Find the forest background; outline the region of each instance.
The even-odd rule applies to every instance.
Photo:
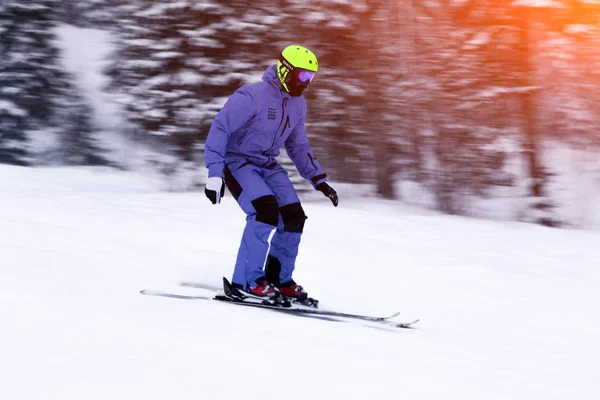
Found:
[[[508,218],[553,226],[589,226],[600,222],[600,0],[528,0],[264,1],[204,1],[30,0],[26,2],[3,0],[0,4],[0,163],[29,166],[86,165],[153,171],[169,181],[181,180],[178,190],[198,190],[203,185],[203,144],[212,120],[229,95],[244,83],[256,82],[285,46],[294,42],[313,49],[319,59],[320,71],[306,94],[309,108],[307,128],[313,149],[333,182],[350,185],[374,196],[418,204],[452,214]],[[104,110],[99,110],[96,93],[92,93],[65,61],[65,41],[93,52],[98,32],[103,32],[110,45],[102,65]],[[104,115],[108,103],[115,123],[107,124]],[[282,163],[293,169],[283,155]]]

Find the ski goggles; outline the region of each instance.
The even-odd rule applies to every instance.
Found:
[[[299,69],[297,74],[297,78],[299,82],[306,83],[310,83],[313,79],[316,74],[316,72],[306,70],[302,69]]]

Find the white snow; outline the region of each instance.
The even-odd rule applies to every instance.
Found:
[[[523,87],[515,88],[499,87],[495,87],[488,89],[483,90],[476,94],[473,98],[476,99],[492,98],[500,95],[526,92],[538,89],[538,86],[521,86]]]
[[[587,33],[591,33],[593,32],[595,28],[591,25],[581,24],[571,24],[566,26],[565,31],[566,33],[575,34]]]
[[[17,106],[14,102],[7,100],[2,99],[1,101],[0,99],[0,112],[3,112],[9,115],[22,117],[26,117],[28,115],[27,111]]]
[[[175,1],[168,4],[158,4],[148,8],[135,14],[136,16],[145,17],[155,17],[163,15],[169,10],[178,9],[184,9],[190,6],[188,2],[182,1]]]
[[[488,32],[476,32],[471,39],[466,42],[466,45],[470,46],[474,46],[474,47],[487,44],[490,40],[490,33]]]
[[[564,5],[558,1],[552,0],[516,0],[511,4],[515,6],[538,7],[560,8],[564,8]]]
[[[153,54],[153,58],[154,57],[158,59],[164,59],[175,58],[183,56],[184,54],[179,52],[169,51],[164,51],[160,52],[157,52]]]
[[[502,223],[447,216],[373,199],[350,200],[341,189],[340,208],[334,208],[325,200],[304,203],[308,217],[296,277],[326,308],[381,315],[401,310],[402,319],[422,318],[416,330],[377,329],[359,324],[337,323],[215,303],[140,296],[139,289],[157,289],[199,294],[198,290],[177,287],[183,280],[217,284],[222,276],[230,275],[245,218],[229,195],[220,206],[212,206],[202,193],[160,193],[140,175],[94,169],[34,169],[0,166],[0,322],[0,398],[4,400],[207,399],[246,397],[300,399],[563,399],[594,400],[600,396],[600,319],[600,231],[559,230],[518,223]]]
[[[549,190],[553,195],[553,200],[556,204],[556,214],[565,221],[575,226],[589,228],[600,227],[600,162],[597,149],[591,148],[583,149],[565,148],[564,144],[554,143],[546,145],[543,158],[544,164],[548,166],[552,174],[550,181]]]

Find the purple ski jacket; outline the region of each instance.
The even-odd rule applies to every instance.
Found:
[[[212,123],[205,145],[205,160],[209,173],[209,177],[224,177],[224,165],[242,159],[258,166],[268,168],[276,165],[275,157],[279,156],[281,145],[285,146],[287,153],[303,178],[311,181],[314,187],[327,180],[326,175],[312,152],[305,130],[306,104],[304,97],[293,97],[281,89],[281,84],[277,76],[275,65],[268,67],[263,76],[261,82],[246,85],[238,89],[227,101]]]

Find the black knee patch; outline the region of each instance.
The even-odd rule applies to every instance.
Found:
[[[288,232],[302,233],[305,222],[307,218],[302,207],[300,203],[294,203],[281,207],[280,210],[284,224],[284,230]]]
[[[276,227],[279,221],[279,207],[277,202],[275,196],[271,195],[267,195],[256,199],[252,201],[252,204],[257,213],[256,217],[256,221],[264,223]]]
[[[227,187],[234,198],[235,198],[236,202],[239,198],[241,194],[243,189],[242,188],[238,181],[234,178],[229,168],[226,166],[224,170],[224,180]]]

